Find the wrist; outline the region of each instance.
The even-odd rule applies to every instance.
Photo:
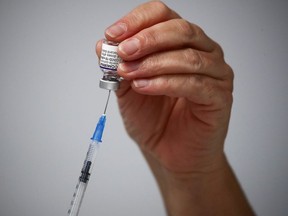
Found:
[[[229,168],[229,165],[224,154],[224,153],[210,160],[210,163],[205,163],[205,166],[200,166],[196,169],[190,172],[182,173],[184,172],[172,172],[168,170],[163,171],[163,176],[166,180],[166,190],[169,191],[171,197],[173,200],[173,196],[184,197],[189,196],[193,197],[198,200],[204,198],[201,197],[216,187],[216,185],[219,185],[226,173]],[[193,201],[196,202],[196,200]]]
[[[214,169],[184,173],[182,172],[172,172],[154,162],[148,161],[154,173],[161,191],[166,208],[169,216],[208,215],[234,215],[236,216],[245,215],[249,216],[254,214],[253,213],[229,165],[223,152],[222,157],[216,159]]]

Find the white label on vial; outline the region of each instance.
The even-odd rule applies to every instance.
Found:
[[[106,44],[103,44],[102,47],[102,49],[100,61],[100,68],[104,69],[102,70],[117,71],[118,64],[121,62],[121,58],[118,56],[117,51],[117,46],[110,45]]]

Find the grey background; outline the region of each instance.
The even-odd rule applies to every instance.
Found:
[[[0,216],[66,215],[80,169],[88,146],[89,140],[99,116],[103,110],[107,92],[98,88],[98,80],[101,75],[94,49],[95,41],[103,37],[104,29],[133,8],[144,1],[136,0],[77,1],[69,0],[56,1],[32,0],[1,0],[0,5]],[[259,0],[249,1],[209,0],[179,1],[167,0],[165,2],[185,18],[201,26],[209,36],[221,44],[225,52],[227,62],[234,68],[235,80],[234,104],[229,133],[226,143],[226,151],[230,161],[255,211],[260,215],[286,215],[288,203],[287,172],[288,159],[287,132],[288,124],[287,71],[288,65],[287,0]],[[102,146],[98,156],[80,215],[101,215],[106,216],[123,215],[136,215],[140,216],[153,215],[164,216],[165,214],[160,196],[153,178],[135,144],[129,139],[124,130],[115,99],[113,94],[108,110],[108,118]]]

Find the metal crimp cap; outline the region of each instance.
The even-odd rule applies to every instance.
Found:
[[[108,90],[112,90],[114,91],[118,89],[119,89],[120,83],[118,80],[107,80],[102,78],[101,80],[100,78],[99,86],[100,88]]]

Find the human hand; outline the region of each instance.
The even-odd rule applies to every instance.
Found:
[[[180,173],[196,172],[215,169],[223,154],[223,144],[227,131],[232,101],[233,73],[230,67],[225,63],[220,46],[212,40],[197,26],[183,19],[177,14],[162,3],[157,2],[149,2],[138,7],[118,21],[106,30],[106,39],[120,43],[118,53],[125,62],[119,65],[118,74],[124,78],[117,93],[120,110],[128,133],[139,145],[146,154],[150,155],[169,171]],[[99,56],[101,48],[101,42],[98,42],[96,50]]]
[[[200,27],[183,19],[176,13],[160,1],[151,1],[136,8],[107,29],[105,35],[108,40],[120,43],[118,49],[118,54],[125,61],[118,66],[118,74],[124,78],[119,89],[116,93],[121,114],[128,133],[139,145],[155,176],[162,193],[168,215],[174,216],[203,215],[254,215],[252,210],[225,157],[223,147],[228,127],[232,103],[233,79],[233,72],[230,66],[224,61],[224,55],[220,46],[206,35]],[[97,56],[101,55],[101,40],[96,45]]]

